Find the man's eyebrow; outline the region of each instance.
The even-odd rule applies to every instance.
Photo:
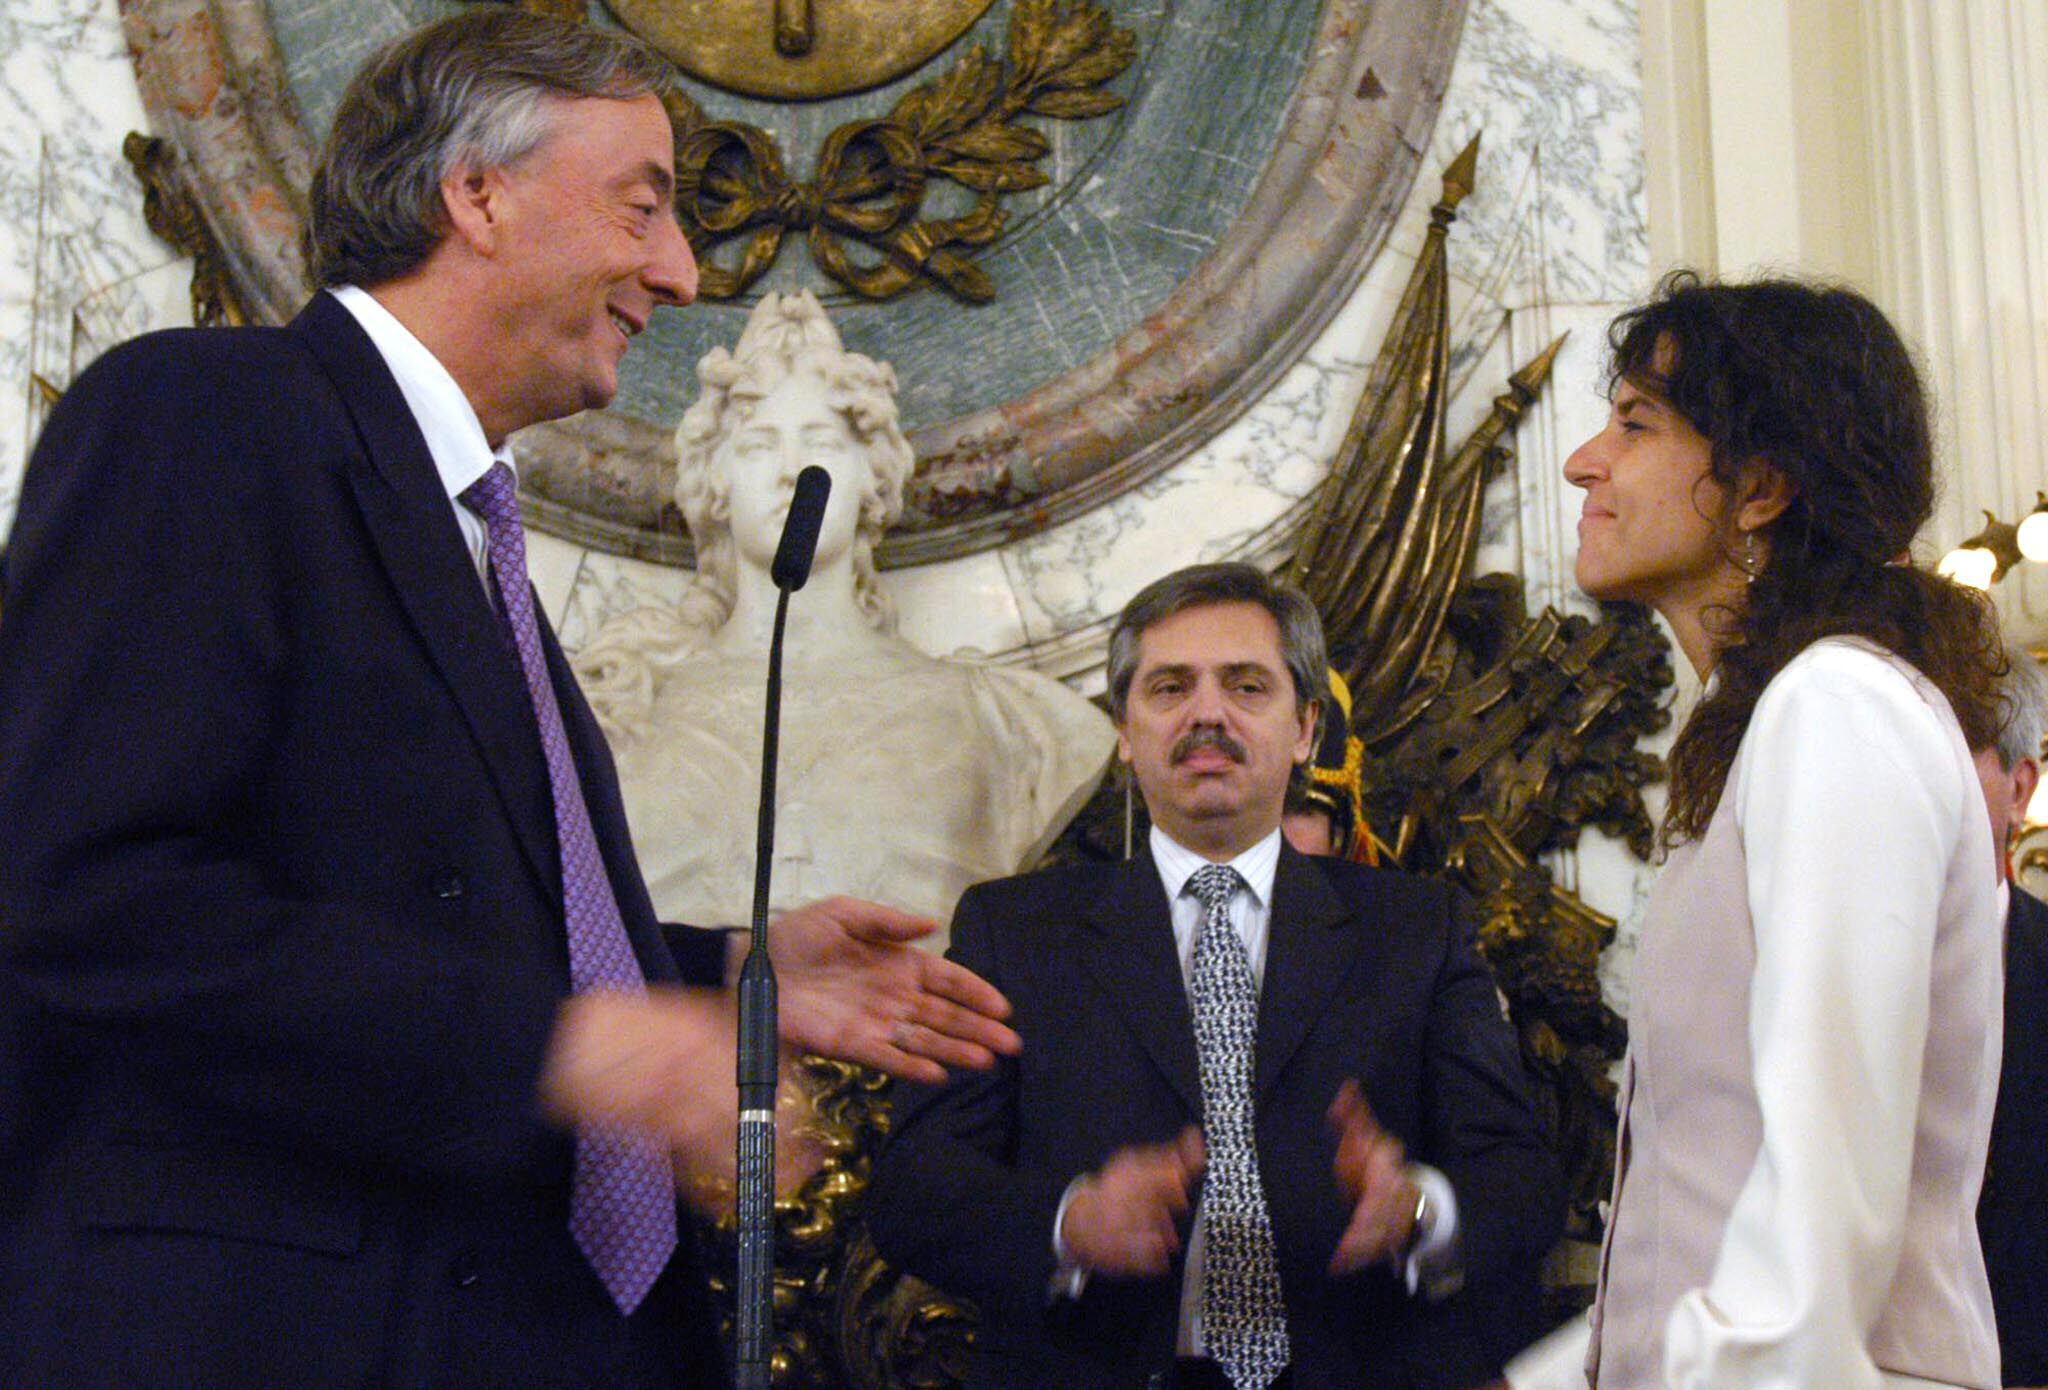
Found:
[[[665,199],[671,197],[674,187],[673,175],[657,162],[649,160],[642,163],[633,173],[630,182],[646,182],[652,186],[657,195]]]
[[[1148,682],[1163,676],[1178,678],[1187,678],[1194,674],[1194,666],[1184,663],[1159,664],[1143,672],[1144,679]]]

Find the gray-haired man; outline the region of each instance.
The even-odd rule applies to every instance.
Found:
[[[324,291],[286,328],[154,335],[113,351],[78,379],[52,417],[29,468],[7,557],[0,643],[0,952],[13,1028],[37,1053],[0,1202],[0,1384],[30,1385],[676,1385],[724,1379],[673,1184],[730,1151],[734,1100],[721,936],[659,929],[634,863],[609,757],[528,584],[506,438],[520,427],[609,402],[621,358],[656,308],[690,301],[697,271],[672,209],[673,151],[657,59],[605,32],[492,7],[434,25],[380,52],[345,94],[312,189],[312,238]],[[788,915],[775,929],[790,1040],[929,1079],[1014,1045],[989,987],[902,944],[930,924],[841,899]]]
[[[2011,882],[2007,855],[2037,786],[2048,702],[2048,672],[2025,650],[2012,649],[2004,687],[2007,715],[1995,746],[1976,751],[1975,760],[1992,821],[1998,871],[2008,895],[2003,1063],[1978,1222],[1997,1320],[2004,1386],[2048,1387],[2048,1044],[2048,905]]]

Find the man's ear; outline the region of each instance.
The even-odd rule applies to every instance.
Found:
[[[441,200],[451,233],[480,257],[494,254],[502,229],[505,189],[502,172],[497,170],[477,170],[459,164],[444,176],[440,185]]]
[[[1774,522],[1788,508],[1796,493],[1796,488],[1782,471],[1767,461],[1757,459],[1744,468],[1737,490],[1736,526],[1739,531],[1747,533],[1758,531]]]
[[[2026,758],[2016,763],[2010,774],[2015,792],[2012,814],[2012,822],[2015,829],[2025,822],[2027,812],[2040,780],[2040,768],[2036,759]]]
[[[1323,704],[1319,698],[1306,702],[1301,711],[1297,743],[1295,747],[1293,760],[1296,766],[1304,766],[1312,761],[1318,746],[1319,720]]]

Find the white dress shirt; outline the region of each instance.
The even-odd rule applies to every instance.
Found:
[[[480,579],[488,579],[488,532],[482,519],[459,501],[462,492],[485,476],[495,461],[516,468],[508,445],[492,450],[473,407],[448,370],[406,327],[369,293],[356,286],[342,286],[328,291],[357,320],[392,373],[425,440]]]
[[[1229,921],[1244,945],[1255,989],[1262,987],[1268,946],[1272,895],[1281,848],[1281,831],[1277,828],[1228,863],[1244,881],[1227,906]],[[1155,824],[1150,831],[1149,847],[1167,897],[1184,988],[1192,990],[1195,938],[1206,914],[1202,903],[1184,889],[1197,869],[1214,862],[1178,844]],[[1446,1176],[1425,1164],[1410,1164],[1409,1176],[1428,1196],[1429,1216],[1402,1265],[1410,1292],[1416,1289],[1425,1269],[1449,1253],[1457,1230],[1456,1196]],[[1198,1208],[1189,1244],[1182,1285],[1177,1353],[1188,1357],[1205,1353],[1200,1331],[1201,1278],[1204,1247],[1202,1214]],[[1056,1296],[1077,1297],[1085,1286],[1087,1271],[1073,1261],[1061,1237],[1064,1215],[1083,1178],[1076,1178],[1064,1192],[1055,1217],[1053,1245],[1060,1264],[1052,1285]]]

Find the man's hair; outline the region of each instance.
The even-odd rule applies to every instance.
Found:
[[[2006,652],[2009,670],[2001,682],[2000,695],[2003,717],[1995,747],[2002,767],[2009,772],[2022,760],[2039,760],[2048,723],[2048,671],[2024,649],[2012,645]]]
[[[533,152],[551,132],[552,102],[577,98],[629,99],[670,90],[664,61],[637,41],[618,33],[500,6],[475,9],[424,27],[385,46],[358,71],[344,94],[311,181],[308,244],[315,276],[320,284],[374,286],[407,274],[424,262],[447,233],[440,183],[452,170],[505,168]]]
[[[1226,562],[1185,567],[1154,582],[1135,595],[1120,614],[1109,641],[1107,672],[1112,717],[1119,725],[1124,721],[1130,686],[1137,670],[1140,638],[1147,628],[1180,612],[1196,607],[1239,602],[1258,604],[1272,615],[1279,629],[1281,653],[1295,689],[1297,712],[1321,694],[1326,666],[1324,642],[1319,615],[1307,597],[1248,563]]]

